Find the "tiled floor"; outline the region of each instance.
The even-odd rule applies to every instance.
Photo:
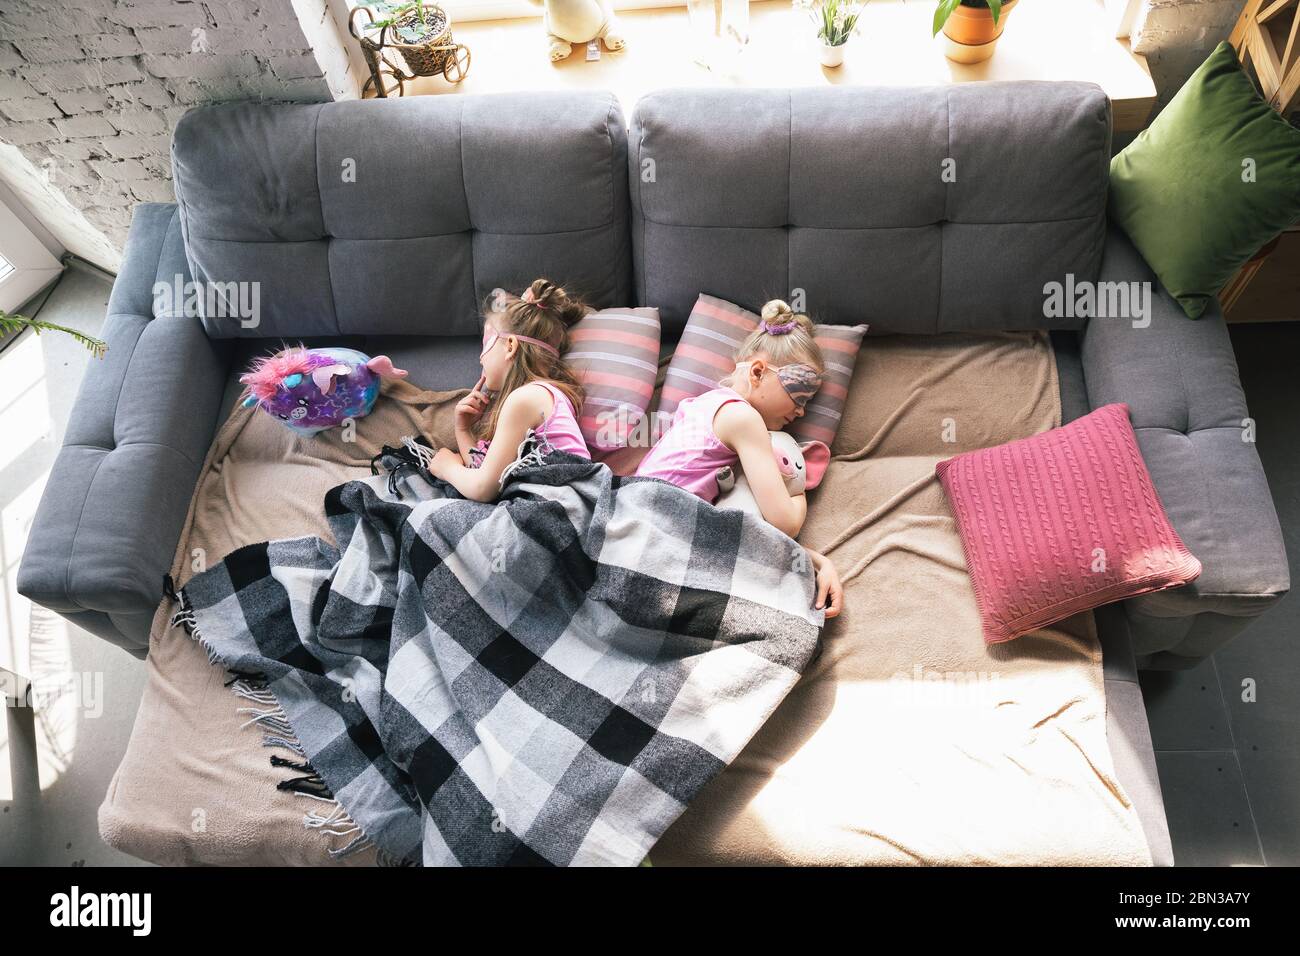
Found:
[[[1290,595],[1199,668],[1182,673],[1146,673],[1141,676],[1176,858],[1179,865],[1226,865],[1237,864],[1300,865],[1300,599]],[[1293,363],[1300,352],[1300,323],[1232,325],[1231,333],[1251,414],[1257,421],[1257,443],[1286,539],[1293,582],[1300,586],[1300,385]]]
[[[0,559],[0,640],[14,641],[33,633],[34,668],[45,674],[73,675],[68,684],[39,683],[47,705],[34,717],[31,709],[7,708],[0,722],[0,864],[67,865],[128,865],[140,862],[109,848],[99,839],[96,812],[128,739],[146,673],[140,661],[18,597],[13,587],[23,544],[49,470],[58,451],[77,388],[92,357],[66,335],[26,333],[0,352],[0,415],[4,416],[4,441],[0,443],[0,514],[3,518]],[[40,312],[40,318],[97,335],[103,322],[111,282],[96,273],[73,267],[66,272]],[[43,298],[39,296],[22,314],[30,314]]]
[[[1177,862],[1181,865],[1267,864],[1300,866],[1300,599],[1290,597],[1202,667],[1185,673],[1149,673],[1142,676]],[[0,727],[0,864],[88,865],[137,862],[108,848],[97,838],[96,811],[128,738],[145,671],[138,661],[56,618],[37,617],[36,625],[52,631],[45,650],[73,672],[103,685],[94,695],[104,706],[57,709],[33,723],[29,712],[10,709]],[[4,627],[29,623],[31,610],[11,592],[20,541],[57,448],[88,355],[65,338],[45,336],[33,347],[29,337],[0,354],[0,381],[11,376],[15,360],[34,373],[24,420],[37,422],[29,441],[0,463],[0,505],[4,518]],[[1300,380],[1292,365],[1300,350],[1300,323],[1233,327],[1232,333],[1251,410],[1258,423],[1258,445],[1287,537],[1294,579],[1300,581]],[[91,273],[69,271],[40,316],[94,333],[101,325],[110,284]],[[1255,681],[1256,701],[1242,700],[1242,681]],[[40,745],[37,755],[26,744],[34,734]]]

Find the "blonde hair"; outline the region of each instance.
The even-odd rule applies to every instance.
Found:
[[[734,360],[738,365],[762,351],[774,366],[803,363],[814,367],[819,374],[825,371],[824,356],[814,337],[814,324],[806,314],[796,313],[784,300],[770,300],[762,307],[761,316],[764,322],[744,339],[734,355]],[[796,326],[788,333],[777,334],[767,331],[766,324],[783,325],[793,321]],[[734,371],[719,383],[733,389],[737,383]]]
[[[527,336],[550,344],[560,355],[556,355],[533,343],[517,340],[517,349],[500,391],[487,414],[477,422],[473,431],[480,438],[492,439],[505,399],[518,387],[540,379],[550,381],[571,401],[576,415],[581,410],[583,393],[581,385],[562,357],[568,346],[568,329],[588,313],[586,305],[571,296],[560,286],[544,277],[531,282],[525,293],[527,297],[512,297],[503,307],[495,292],[485,307],[484,321],[492,319],[499,334]]]

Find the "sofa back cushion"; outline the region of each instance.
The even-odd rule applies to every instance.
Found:
[[[209,336],[306,336],[347,334],[479,335],[481,305],[492,288],[521,289],[539,275],[553,278],[597,308],[626,305],[631,299],[625,122],[612,94],[579,92],[413,97],[303,105],[230,104],[192,109],[176,126],[172,151],[176,192],[188,258]],[[255,303],[257,320],[246,317]]]
[[[968,83],[933,88],[685,89],[657,91],[641,99],[634,110],[629,140],[634,282],[639,302],[660,308],[666,337],[679,333],[699,293],[715,295],[756,311],[771,297],[792,300],[803,289],[802,307],[818,323],[871,325],[871,331],[918,333],[970,329],[1079,328],[1085,317],[1045,309],[1045,284],[1096,280],[1102,247],[1110,142],[1109,100],[1096,85],[1072,82]]]

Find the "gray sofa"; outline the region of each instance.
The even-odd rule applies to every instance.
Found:
[[[140,657],[207,444],[237,392],[232,378],[248,356],[281,339],[345,342],[389,354],[426,388],[468,387],[477,376],[478,304],[494,286],[519,287],[538,274],[555,275],[596,305],[658,305],[669,339],[680,331],[697,293],[707,292],[751,306],[800,288],[819,322],[871,322],[873,333],[1045,328],[1053,330],[1067,420],[1108,402],[1128,402],[1144,455],[1174,525],[1205,568],[1194,585],[1125,602],[1099,613],[1116,765],[1138,802],[1157,861],[1168,862],[1168,839],[1136,672],[1195,665],[1283,595],[1290,585],[1280,529],[1255,447],[1242,439],[1246,407],[1223,317],[1216,308],[1190,322],[1157,283],[1145,320],[1046,314],[1043,286],[1054,281],[1152,282],[1146,263],[1104,217],[1111,132],[1109,104],[1100,89],[1083,83],[1020,83],[915,89],[681,90],[654,93],[638,103],[629,130],[612,95],[593,93],[436,97],[294,106],[230,105],[193,110],[177,124],[173,150],[177,203],[140,205],[108,310],[108,357],[89,371],[29,538],[19,577],[20,592]],[[200,282],[258,282],[260,309],[256,326],[242,320],[235,301],[189,316],[153,292],[179,275]]]

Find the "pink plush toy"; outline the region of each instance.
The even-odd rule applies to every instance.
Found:
[[[786,432],[770,431],[773,454],[788,491],[793,496],[815,488],[821,481],[829,464],[830,454],[828,446],[818,441],[805,442],[801,445]],[[722,493],[716,503],[717,507],[745,510],[762,515],[743,474],[730,467],[724,467],[717,471],[718,484]]]
[[[360,418],[370,412],[379,393],[381,378],[402,378],[408,373],[394,367],[390,359],[382,355],[372,358],[356,350],[341,348],[310,349],[298,346],[255,360],[250,370],[239,378],[246,387],[244,407],[258,406],[295,431],[309,435],[337,425],[349,418]]]

